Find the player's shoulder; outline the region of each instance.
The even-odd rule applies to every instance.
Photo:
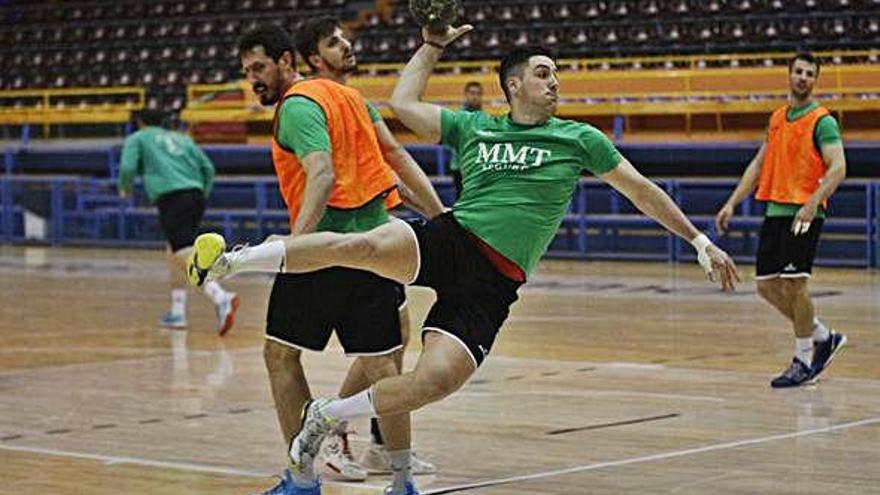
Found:
[[[588,123],[564,118],[552,117],[548,128],[555,133],[562,133],[584,139],[608,139],[603,131]]]

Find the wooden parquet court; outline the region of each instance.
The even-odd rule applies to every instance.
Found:
[[[850,344],[817,385],[786,391],[770,390],[767,381],[787,365],[793,344],[787,324],[755,296],[750,267],[741,267],[747,279],[735,296],[725,296],[703,280],[697,266],[653,263],[545,262],[524,290],[488,362],[462,391],[413,415],[415,450],[439,466],[438,475],[417,478],[423,493],[502,494],[880,494],[880,304],[880,273],[817,268],[813,286],[819,314],[848,335]],[[155,323],[168,304],[164,258],[160,252],[2,247],[0,257],[0,494],[242,494],[265,490],[286,462],[262,363],[262,329],[270,279],[264,276],[243,276],[228,282],[244,298],[236,329],[225,338],[215,337],[212,307],[192,292],[188,332],[159,330]],[[327,353],[307,355],[305,362],[314,393],[332,394],[348,364],[335,345]],[[366,483],[339,483],[326,478],[325,495],[381,494],[387,478],[371,477]],[[433,295],[425,289],[409,289],[413,321],[421,322]],[[353,447],[358,452],[366,445],[369,427],[362,421]],[[416,356],[417,342],[406,356],[410,366]]]

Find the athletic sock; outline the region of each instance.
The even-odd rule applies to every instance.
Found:
[[[392,489],[392,493],[405,493],[406,488],[405,483],[408,482],[412,484],[411,453],[409,449],[402,449],[404,450],[389,451],[389,455],[393,474]]]
[[[830,329],[822,322],[818,318],[814,318],[813,323],[813,333],[812,338],[814,342],[823,342],[827,341],[830,337]]]
[[[333,418],[340,420],[349,420],[364,416],[372,417],[376,417],[376,412],[373,407],[372,400],[372,387],[349,397],[342,399],[333,399],[322,408],[322,412]]]
[[[214,280],[210,280],[203,285],[203,291],[206,296],[216,305],[220,304],[225,301],[228,296],[227,292]]]
[[[177,316],[185,316],[186,312],[187,290],[185,289],[171,289],[171,314]]]
[[[812,363],[813,347],[813,342],[812,338],[796,338],[795,352],[795,356],[805,364],[810,367]]]
[[[248,246],[240,249],[231,251],[225,254],[227,258],[231,263],[234,272],[245,271],[270,272],[282,272],[284,268],[286,253],[286,247],[284,241],[272,241],[254,246]]]

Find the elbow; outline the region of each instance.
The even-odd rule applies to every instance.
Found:
[[[396,92],[395,92],[389,101],[390,106],[394,114],[399,117],[406,112],[406,103],[403,98],[399,97]]]

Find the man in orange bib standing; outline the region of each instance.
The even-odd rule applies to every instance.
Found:
[[[757,188],[755,199],[766,202],[765,219],[761,229],[756,266],[757,289],[760,296],[792,322],[795,335],[795,354],[788,369],[770,382],[773,388],[793,387],[814,381],[846,343],[846,335],[832,330],[816,317],[808,286],[820,232],[827,212],[828,200],[846,175],[846,164],[840,131],[836,122],[827,109],[811,96],[819,74],[821,62],[809,53],[799,53],[789,63],[789,103],[775,111],[770,118],[767,138],[745,171],[739,184],[716,216],[716,226],[719,232],[725,232],[735,207]]]
[[[311,70],[311,77],[328,79],[342,85],[348,85],[350,75],[357,70],[357,60],[350,41],[341,27],[339,19],[328,16],[319,16],[307,19],[297,30],[296,43],[299,54]],[[370,445],[363,452],[358,463],[354,458],[349,447],[347,422],[339,422],[335,434],[324,441],[321,452],[326,468],[346,481],[363,481],[370,474],[393,473],[394,467],[377,419],[370,418]],[[414,169],[419,167],[410,154],[398,142],[374,106],[367,101],[367,107],[385,160],[395,169],[407,166],[396,162],[409,161]],[[411,329],[404,286],[400,285],[399,313],[402,347],[393,354],[398,370],[403,370],[403,352],[409,341]],[[339,396],[346,397],[365,389],[368,381],[360,366],[352,366],[339,391]],[[402,187],[403,198],[395,191],[387,197],[385,203],[388,210],[392,212],[406,200],[406,205],[428,217],[429,206],[417,204],[418,198]],[[410,451],[410,466],[413,474],[433,474],[437,467]]]
[[[326,79],[301,79],[295,69],[294,47],[285,30],[271,24],[245,35],[238,46],[243,71],[263,105],[276,104],[272,145],[273,160],[282,195],[288,208],[293,236],[314,232],[354,233],[367,231],[389,222],[385,201],[396,188],[394,171],[428,216],[440,215],[443,208],[426,175],[411,159],[386,163],[364,98],[355,90]],[[368,379],[363,388],[382,378],[399,375],[393,354],[402,347],[398,315],[400,295],[398,283],[366,271],[335,267],[306,273],[277,275],[269,299],[264,356],[284,439],[289,442],[301,428],[299,413],[311,395],[300,361],[301,350],[323,351],[334,329],[346,355],[356,357],[355,364]],[[396,468],[389,492],[394,495],[417,495],[411,479],[409,413],[381,416],[380,421]],[[311,468],[287,470],[278,485],[265,493],[284,495],[320,495],[320,482]],[[277,269],[276,257],[269,256],[259,262]]]

